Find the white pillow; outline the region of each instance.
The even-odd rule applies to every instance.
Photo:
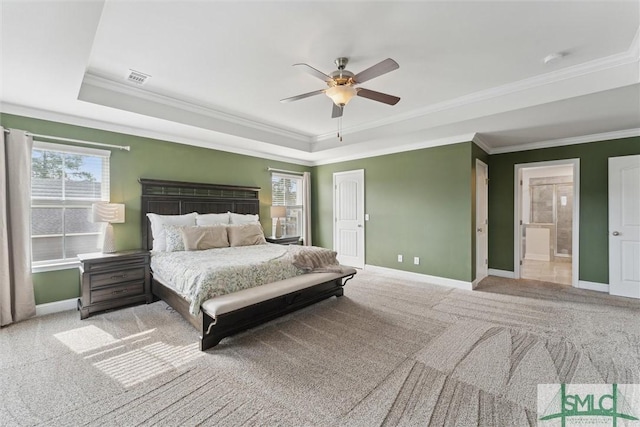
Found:
[[[198,226],[215,225],[222,224],[226,225],[230,223],[229,213],[213,214],[198,214],[196,218],[196,223]]]
[[[229,212],[230,222],[232,224],[243,224],[254,223],[259,222],[259,215],[257,214],[241,214],[233,213]]]
[[[195,212],[184,215],[161,215],[150,213],[146,214],[151,223],[151,229],[153,237],[153,251],[166,251],[166,239],[164,225],[195,226],[196,224],[196,218],[198,214]]]

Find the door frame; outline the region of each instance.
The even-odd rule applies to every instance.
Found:
[[[522,218],[522,195],[520,183],[523,169],[553,166],[571,165],[573,168],[573,203],[572,226],[572,287],[579,287],[579,231],[580,203],[579,197],[580,191],[580,158],[514,164],[514,221],[513,225],[514,229],[514,279],[521,279],[520,263],[522,256],[521,250],[522,244],[521,226],[520,222]]]
[[[338,176],[357,173],[361,179],[362,183],[362,190],[358,196],[359,200],[358,201],[362,207],[361,217],[358,220],[362,226],[363,230],[357,244],[362,247],[360,247],[362,255],[362,266],[357,268],[363,268],[366,264],[366,254],[365,249],[366,245],[365,208],[365,169],[358,169],[356,170],[342,171],[333,173],[332,183],[333,187],[332,194],[332,211],[333,243],[333,249],[337,251],[337,242],[338,240],[336,224],[337,220],[336,203],[336,188],[337,190],[336,177]]]
[[[483,279],[488,276],[488,220],[489,215],[488,204],[488,165],[480,159],[476,159],[475,165],[476,167],[476,197],[475,228],[474,232],[476,237],[476,252],[475,263],[476,261],[475,277],[473,283],[473,288]],[[480,257],[479,254],[479,240],[477,237],[478,229],[482,224],[478,224],[477,218],[478,216],[480,203],[479,202],[480,194],[478,191],[478,181],[480,168],[484,169],[486,180],[486,191],[484,194],[485,198],[484,205],[486,211],[485,216],[487,220],[487,223],[483,225],[485,228],[486,237],[484,247],[484,252],[487,262],[484,269],[487,274],[479,276]]]

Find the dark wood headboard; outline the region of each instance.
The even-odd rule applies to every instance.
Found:
[[[141,213],[142,245],[145,250],[151,249],[153,240],[149,221],[146,215],[148,213],[154,213],[162,215],[180,215],[195,212],[203,214],[210,213],[223,213],[230,212],[242,214],[259,214],[259,187],[250,187],[158,180],[140,178],[139,181],[142,187],[141,198]]]

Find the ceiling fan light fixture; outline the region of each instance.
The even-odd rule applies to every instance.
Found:
[[[351,85],[337,85],[331,87],[325,91],[326,95],[333,101],[335,105],[343,107],[358,93],[355,87]]]

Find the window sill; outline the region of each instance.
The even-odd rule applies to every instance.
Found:
[[[67,261],[56,263],[47,264],[43,264],[36,266],[32,266],[32,273],[38,273],[54,271],[73,269],[77,269],[80,265],[80,263],[77,259],[72,261]]]

